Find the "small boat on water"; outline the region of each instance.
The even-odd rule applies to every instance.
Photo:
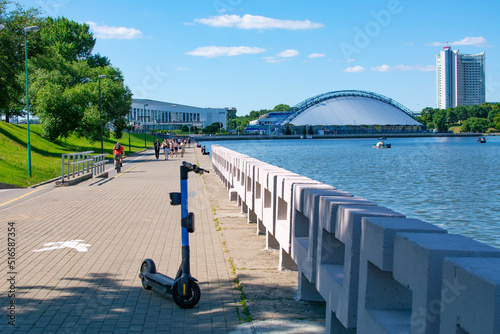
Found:
[[[384,143],[383,141],[381,142],[376,143],[378,144],[371,146],[374,148],[391,148],[391,144],[387,143]]]
[[[477,141],[479,143],[486,143],[486,140],[483,136],[482,138],[478,138]]]
[[[391,148],[391,144],[389,143],[382,145],[373,145],[372,148]]]

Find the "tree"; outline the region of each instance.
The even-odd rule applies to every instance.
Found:
[[[24,71],[25,67],[24,32],[23,28],[29,26],[35,25],[40,26],[41,22],[39,10],[33,9],[26,10],[18,4],[5,0],[0,0],[0,23],[5,26],[0,32],[0,115],[5,115],[7,123],[11,117],[24,115],[25,102],[23,102],[25,95],[25,80]],[[39,54],[44,52],[43,46],[40,42],[40,37],[38,33],[28,33],[26,36],[28,41],[30,61]],[[8,9],[14,7],[9,12]]]
[[[470,118],[464,121],[461,128],[460,132],[464,133],[467,132],[481,133],[486,132],[490,124],[488,120],[483,118],[471,117]]]
[[[284,111],[288,111],[290,110],[290,106],[286,104],[280,104],[276,106],[275,106],[272,111],[278,111],[282,112]]]
[[[470,107],[469,108],[469,113],[470,117],[481,118],[486,118],[488,114],[488,113],[482,106],[478,105],[474,105]]]
[[[444,110],[437,110],[433,115],[432,120],[436,127],[440,132],[449,130],[448,129],[448,128],[446,120],[446,111]]]
[[[45,22],[44,29],[40,29],[40,34],[43,41],[45,42],[66,60],[70,61],[84,59],[92,58],[92,51],[95,44],[95,40],[89,30],[89,26],[85,24],[81,24],[62,17],[55,19],[48,17]]]
[[[458,119],[458,120],[463,121],[469,118],[469,112],[467,107],[463,106],[458,106],[454,108],[454,109],[457,115]]]
[[[86,24],[80,24],[61,18],[56,20],[49,18],[43,28],[42,41],[47,47],[46,54],[38,56],[31,65],[30,86],[33,90],[32,96],[33,112],[39,116],[42,126],[44,137],[52,141],[61,136],[65,137],[74,132],[79,136],[85,137],[91,140],[99,140],[101,135],[101,120],[105,125],[104,138],[109,136],[109,127],[113,128],[117,137],[120,138],[123,130],[127,125],[125,118],[129,112],[131,103],[131,92],[123,83],[123,76],[119,70],[111,66],[95,67],[87,59],[96,59],[102,56],[93,57],[90,53],[95,41]],[[99,94],[99,75],[106,75],[101,80],[101,94]],[[100,110],[100,97],[103,102]]]
[[[453,124],[457,123],[459,118],[457,112],[452,108],[448,108],[450,109],[446,109],[446,123],[449,124]]]
[[[494,118],[495,129],[499,131],[500,131],[500,113],[498,113]]]

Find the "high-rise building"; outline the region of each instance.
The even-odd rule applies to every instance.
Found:
[[[469,106],[477,104],[481,104],[485,102],[485,51],[478,54],[462,54],[457,50],[452,50],[448,45],[436,56],[437,74],[437,108],[442,109],[452,108],[458,106]]]

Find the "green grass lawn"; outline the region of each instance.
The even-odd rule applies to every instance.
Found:
[[[73,153],[87,151],[93,151],[97,154],[101,150],[100,142],[91,142],[83,138],[78,138],[74,136],[54,142],[47,141],[40,136],[42,130],[40,125],[30,124],[31,155],[32,177],[29,177],[28,172],[27,129],[27,124],[11,124],[0,121],[0,183],[6,183],[26,187],[57,177],[61,175],[61,155],[65,153]],[[128,133],[125,133],[121,139],[119,139],[127,154],[134,152],[140,151],[144,149],[144,134],[131,134],[131,152],[129,152],[128,139]],[[112,149],[117,140],[113,135],[109,138],[104,138],[104,152],[108,155],[105,157],[112,160]],[[156,137],[147,134],[147,140],[148,148],[153,146]]]

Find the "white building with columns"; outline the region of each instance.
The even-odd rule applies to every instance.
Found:
[[[143,130],[144,126],[148,130],[176,130],[181,129],[184,125],[191,126],[196,126],[199,130],[214,123],[219,122],[223,124],[222,128],[226,128],[226,112],[235,110],[235,108],[202,108],[178,104],[147,99],[132,99],[131,109],[129,115],[129,121],[135,130]]]

